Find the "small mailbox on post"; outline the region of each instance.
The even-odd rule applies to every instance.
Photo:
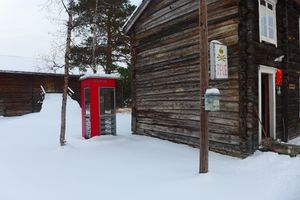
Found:
[[[220,92],[217,88],[213,88],[211,89],[207,89],[205,95],[205,111],[214,112],[219,111],[220,109]]]
[[[89,76],[85,76],[81,78],[81,88],[82,126],[82,136],[87,139],[91,138],[95,136],[106,135],[116,135],[116,107],[115,98],[116,80],[118,77],[111,75],[93,75]]]

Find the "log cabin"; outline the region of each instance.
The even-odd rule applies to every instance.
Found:
[[[224,154],[244,158],[254,153],[259,147],[265,137],[287,141],[300,135],[300,41],[299,37],[300,23],[300,0],[207,0],[208,12],[208,32],[209,42],[215,40],[219,41],[228,47],[228,78],[224,80],[209,80],[209,87],[216,87],[221,91],[220,112],[210,112],[208,117],[209,145],[211,150]],[[132,65],[131,69],[133,82],[132,91],[132,130],[134,134],[151,136],[193,146],[199,146],[200,103],[199,46],[199,0],[144,0],[124,26],[124,32],[131,37]],[[277,84],[276,75],[278,71],[282,73],[282,83]]]
[[[63,93],[63,84],[64,82],[62,74],[44,73],[30,72],[10,71],[0,70],[0,80],[1,84],[0,89],[0,116],[18,116],[36,112],[39,112],[41,109],[43,101],[43,93]],[[80,101],[80,86],[79,75],[71,75],[69,81],[69,87],[72,91],[70,94],[71,97],[79,103]]]

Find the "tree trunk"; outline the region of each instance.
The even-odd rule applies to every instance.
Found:
[[[92,57],[93,61],[92,66],[93,73],[95,74],[97,73],[96,56],[96,40],[97,42],[96,38],[97,28],[96,22],[97,23],[98,7],[98,0],[96,0],[96,4],[94,16],[93,23],[93,45],[92,43],[93,48]]]
[[[106,62],[106,72],[104,73],[109,74],[111,74],[113,62],[112,59],[112,32],[111,28],[112,28],[111,22],[112,16],[111,18],[111,13],[108,14],[107,31],[107,45]],[[111,12],[113,11],[108,11]]]
[[[67,35],[66,44],[65,57],[64,76],[64,82],[63,95],[62,102],[61,117],[61,121],[60,140],[60,145],[63,146],[66,144],[65,136],[66,128],[66,116],[67,96],[68,89],[69,75],[69,68],[70,54],[71,44],[72,24],[72,16],[71,12],[68,12],[69,20],[68,18],[67,29]]]

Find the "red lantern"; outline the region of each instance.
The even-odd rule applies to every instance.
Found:
[[[276,80],[275,81],[277,86],[281,86],[282,85],[283,77],[283,70],[279,69],[277,69],[276,72]]]

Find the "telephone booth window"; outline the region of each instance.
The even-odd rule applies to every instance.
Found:
[[[100,91],[100,113],[103,114],[114,114],[115,112],[115,108],[114,93],[114,89],[112,88],[101,88]]]
[[[84,91],[84,116],[85,122],[86,134],[86,138],[90,138],[91,136],[91,122],[90,117],[91,119],[90,112],[90,90],[89,88],[85,88]]]
[[[100,93],[99,91],[100,97],[99,96],[100,102],[100,121],[101,133],[105,135],[116,135],[116,125],[115,106],[115,89],[113,88],[100,88]]]

